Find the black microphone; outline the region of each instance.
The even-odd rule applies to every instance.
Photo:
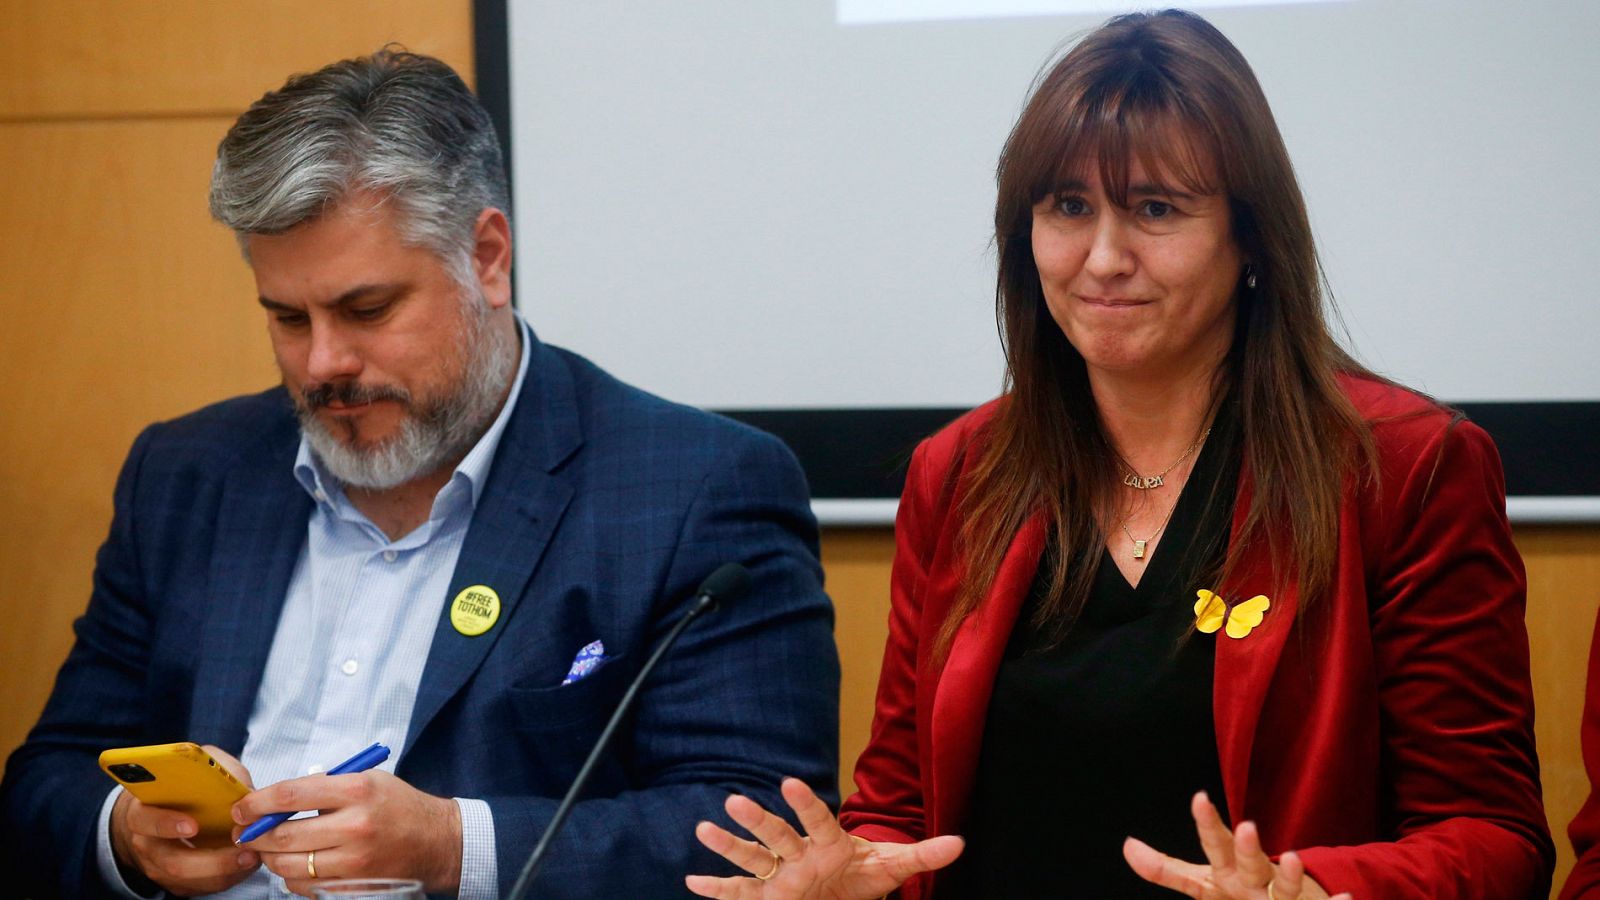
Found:
[[[752,588],[752,579],[747,570],[737,563],[727,563],[717,569],[700,584],[689,612],[677,623],[656,648],[631,683],[526,862],[509,896],[509,900],[524,900],[556,835],[560,832],[575,802],[647,677],[689,624],[701,615],[717,608],[720,603],[737,600]]]

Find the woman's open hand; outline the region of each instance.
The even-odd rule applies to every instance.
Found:
[[[744,796],[729,796],[725,808],[733,820],[757,838],[759,842],[742,839],[709,822],[700,822],[695,834],[703,845],[750,873],[750,877],[687,876],[686,886],[697,895],[725,900],[872,900],[888,894],[916,874],[949,865],[965,847],[960,837],[942,836],[911,844],[870,842],[847,834],[823,802],[800,780],[788,777],[781,785],[782,795],[797,816],[807,836],[802,837],[788,823]]]
[[[1137,874],[1146,880],[1201,900],[1324,900],[1330,895],[1313,879],[1306,875],[1299,857],[1291,851],[1283,854],[1275,865],[1262,849],[1255,824],[1246,820],[1231,833],[1203,791],[1191,801],[1191,810],[1208,864],[1197,864],[1175,859],[1130,836],[1124,843],[1124,857]],[[1331,900],[1351,900],[1351,894],[1341,893]]]

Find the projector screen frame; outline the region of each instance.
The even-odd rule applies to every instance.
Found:
[[[892,524],[907,462],[917,443],[966,410],[958,408],[851,408],[829,409],[718,409],[714,411],[778,435],[797,453],[811,486],[814,509],[820,524],[839,527],[879,527]],[[1499,448],[1506,475],[1509,517],[1519,524],[1600,523],[1600,401],[1576,400],[1485,402],[1456,402],[1440,397],[1489,433]],[[512,146],[509,0],[474,0],[475,91],[495,122],[509,180],[514,177]]]

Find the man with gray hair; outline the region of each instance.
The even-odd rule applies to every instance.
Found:
[[[795,775],[835,797],[838,667],[803,477],[789,452],[771,436],[628,388],[578,356],[540,342],[512,308],[512,245],[504,169],[489,116],[457,76],[438,60],[389,49],[293,78],[241,115],[220,145],[210,190],[212,214],[235,232],[253,273],[283,385],[150,427],[136,440],[117,485],[111,533],[99,553],[90,603],[41,720],[9,762],[0,792],[0,842],[17,856],[11,889],[66,896],[269,895],[278,883],[302,895],[330,877],[415,877],[430,893],[489,898],[505,893],[619,699],[661,636],[684,616],[699,582],[722,562],[743,562],[755,580],[751,597],[695,624],[649,680],[548,859],[538,893],[546,898],[681,894],[683,874],[713,865],[691,836],[733,790],[773,806],[781,776]],[[95,771],[103,749],[180,741],[199,742],[254,789],[231,810],[240,827],[270,813],[315,810],[239,847],[193,848],[194,818],[142,803]],[[317,774],[376,740],[395,750],[387,763],[361,774]]]

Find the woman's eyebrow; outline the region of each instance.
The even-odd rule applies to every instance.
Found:
[[[1128,195],[1139,196],[1162,196],[1180,200],[1191,200],[1195,198],[1193,194],[1173,189],[1163,185],[1151,183],[1142,183],[1129,186]]]

